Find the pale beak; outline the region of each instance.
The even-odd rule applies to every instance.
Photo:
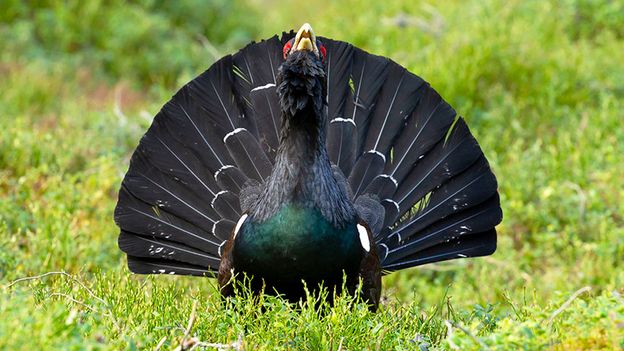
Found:
[[[306,50],[314,52],[317,57],[319,56],[319,52],[316,43],[316,37],[312,28],[309,23],[304,23],[297,33],[292,48],[293,51]]]

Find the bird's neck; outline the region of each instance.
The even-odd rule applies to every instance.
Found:
[[[317,108],[310,104],[301,110],[297,110],[293,116],[289,116],[287,112],[283,113],[282,120],[282,126],[280,134],[280,142],[277,154],[277,162],[281,158],[290,162],[303,166],[309,166],[314,163],[331,168],[327,155],[327,151],[325,146],[326,136],[326,119],[323,115],[325,108]]]
[[[325,118],[316,114],[325,112],[324,108],[315,108],[312,103],[309,106],[297,111],[294,116],[283,115],[280,143],[276,156],[275,163],[272,173],[264,185],[264,189],[253,212],[256,219],[262,221],[270,218],[278,212],[285,206],[296,206],[315,209],[319,211],[327,221],[338,227],[342,227],[346,223],[352,221],[355,215],[353,207],[345,192],[341,189],[334,177],[331,165],[325,145]]]

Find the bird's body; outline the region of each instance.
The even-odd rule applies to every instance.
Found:
[[[122,231],[119,242],[133,272],[203,275],[217,275],[224,296],[232,293],[232,277],[250,276],[254,290],[277,291],[293,301],[304,296],[304,284],[313,289],[319,285],[340,289],[344,275],[351,292],[361,283],[362,295],[375,309],[380,298],[382,270],[390,271],[448,259],[491,254],[497,245],[494,226],[500,222],[501,214],[495,179],[479,147],[461,118],[423,81],[388,59],[370,55],[348,44],[327,39],[317,40],[308,24],[303,26],[294,38],[292,33],[248,46],[235,55],[224,58],[177,93],[156,118],[136,150],[123,183],[115,218]]]
[[[266,181],[258,187],[247,212],[224,255],[230,259],[221,262],[220,279],[223,291],[230,291],[228,284],[231,275],[229,271],[243,273],[252,278],[252,286],[257,290],[263,287],[268,292],[277,291],[293,300],[303,297],[305,292],[302,280],[312,289],[320,284],[330,289],[341,288],[343,276],[357,277],[364,257],[368,252],[362,246],[357,226],[359,218],[346,189],[340,187],[332,169],[326,147],[326,128],[327,120],[324,95],[326,82],[324,70],[320,58],[310,51],[294,51],[280,67],[276,78],[278,83],[277,91],[281,102],[281,127],[280,140],[271,174]],[[354,289],[358,280],[349,281],[349,288]],[[377,304],[377,295],[368,299]]]
[[[297,202],[283,206],[278,213],[263,223],[254,223],[251,219],[244,224],[234,242],[233,259],[234,272],[243,272],[255,279],[263,279],[267,287],[266,291],[271,292],[275,290],[284,293],[287,289],[290,299],[296,299],[303,296],[302,279],[312,289],[320,283],[329,288],[341,286],[343,273],[349,276],[357,275],[363,255],[355,223],[348,223],[342,228],[338,228],[324,218],[316,208],[307,207]]]

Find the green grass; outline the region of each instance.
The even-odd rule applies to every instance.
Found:
[[[205,343],[229,344],[241,341],[245,349],[370,350],[591,350],[624,348],[624,157],[624,5],[617,1],[567,0],[558,1],[338,2],[323,0],[288,5],[268,0],[187,2],[165,5],[155,1],[69,2],[62,6],[52,1],[37,2],[36,6],[10,0],[0,3],[0,244],[0,349],[151,349],[167,336],[161,350],[175,349],[182,338],[194,304],[196,320],[190,334]],[[117,229],[111,218],[119,183],[128,165],[129,156],[153,116],[176,89],[209,66],[216,58],[254,40],[298,26],[308,20],[318,34],[351,42],[371,52],[388,56],[429,81],[466,119],[485,152],[499,180],[504,219],[499,228],[499,250],[491,257],[442,263],[396,273],[385,278],[384,305],[376,315],[348,297],[339,299],[336,306],[315,308],[313,298],[296,307],[271,297],[254,299],[244,294],[225,303],[217,296],[212,280],[165,276],[143,277],[130,275],[116,243]],[[71,275],[53,275],[9,285],[17,279],[61,270]]]

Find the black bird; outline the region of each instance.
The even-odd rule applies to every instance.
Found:
[[[129,269],[136,273],[217,276],[223,296],[232,294],[232,281],[243,274],[251,278],[252,289],[283,294],[292,301],[304,296],[304,284],[313,289],[321,283],[326,287],[340,289],[344,274],[347,288],[353,292],[361,281],[362,295],[375,310],[381,294],[381,275],[401,269],[450,259],[488,255],[496,251],[496,226],[502,218],[496,179],[486,159],[463,119],[423,80],[387,58],[372,55],[345,42],[316,37],[310,25],[304,24],[299,31],[250,44],[235,54],[224,57],[178,91],[160,111],[138,145],[120,190],[115,219],[121,230],[119,246],[128,256]]]

